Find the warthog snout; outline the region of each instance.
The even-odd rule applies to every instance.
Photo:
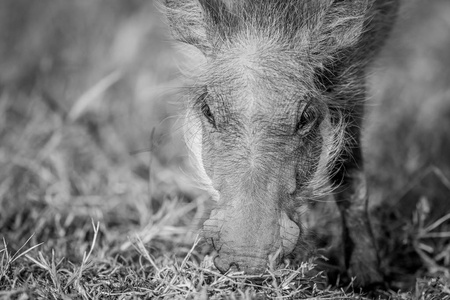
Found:
[[[299,189],[298,181],[305,182],[310,181],[318,163],[306,164],[302,169],[302,173],[298,172],[297,167],[307,155],[299,156],[298,154],[303,151],[315,152],[312,147],[304,148],[298,145],[297,137],[289,135],[273,135],[271,127],[255,121],[236,131],[236,135],[229,140],[216,145],[214,139],[203,147],[207,149],[203,154],[203,158],[205,171],[218,193],[217,206],[203,226],[203,236],[214,247],[218,254],[215,263],[219,270],[226,271],[231,267],[253,274],[264,271],[270,259],[276,265],[285,256],[290,254],[301,238],[300,229],[300,217],[297,208],[302,204],[298,194],[306,192]],[[261,117],[267,118],[265,111],[259,111]],[[320,148],[320,140],[316,145]],[[318,156],[310,161],[317,160]]]
[[[290,254],[293,250],[300,235],[300,229],[293,221],[289,219],[285,213],[277,213],[275,210],[271,213],[261,211],[255,211],[250,214],[243,209],[239,211],[231,209],[230,210],[214,211],[210,219],[205,222],[203,233],[205,239],[215,248],[217,255],[214,259],[215,266],[222,272],[226,272],[231,269],[237,271],[243,271],[248,274],[262,274],[268,268],[268,263],[273,263],[272,267],[276,267],[281,261],[284,255]]]

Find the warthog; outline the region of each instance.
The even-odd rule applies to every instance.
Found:
[[[358,284],[363,285],[382,281],[376,249],[367,214],[367,195],[360,144],[360,129],[366,95],[365,78],[367,67],[386,39],[396,15],[398,4],[397,0],[165,0],[164,4],[171,31],[176,40],[194,46],[204,61],[191,76],[185,134],[202,178],[212,197],[218,204],[203,226],[203,236],[218,251],[213,263],[223,273],[233,268],[249,274],[258,274],[265,271],[269,261],[280,263],[293,252],[306,250],[305,234],[301,221],[308,213],[308,204],[333,192],[342,217],[343,227],[344,260],[349,274],[357,277]]]

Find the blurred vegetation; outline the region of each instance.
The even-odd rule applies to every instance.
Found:
[[[415,1],[405,4],[397,25],[372,77],[370,88],[372,96],[368,103],[368,113],[365,138],[366,169],[368,174],[371,202],[374,216],[372,220],[379,234],[381,253],[383,260],[383,268],[391,284],[405,289],[415,284],[417,276],[442,276],[449,279],[450,255],[450,74],[450,57],[447,50],[450,45],[450,4],[446,1]]]
[[[418,1],[413,5],[406,5],[388,44],[379,62],[370,86],[372,97],[368,104],[369,115],[367,121],[366,144],[368,169],[371,175],[371,181],[377,191],[389,193],[403,189],[408,182],[432,165],[437,166],[448,178],[450,174],[450,96],[449,86],[450,80],[450,57],[447,50],[450,44],[450,19],[449,4],[445,1],[432,1],[428,3]]]
[[[330,289],[320,274],[307,276],[310,265],[306,264],[295,273],[266,278],[263,283],[255,284],[241,277],[224,279],[201,264],[206,250],[201,246],[191,249],[208,197],[196,188],[191,178],[181,130],[182,98],[177,88],[184,86],[177,67],[180,55],[173,47],[163,20],[153,1],[135,0],[94,0],[58,1],[0,0],[0,239],[0,299],[70,299],[179,297],[206,298],[212,295],[248,298],[268,296],[323,299],[360,297],[352,293],[350,285],[346,290]],[[373,223],[378,229],[385,269],[393,288],[403,288],[398,294],[388,290],[384,295],[397,299],[450,299],[450,227],[448,218],[450,197],[450,26],[450,2],[437,1],[414,1],[404,12],[371,77],[365,134],[366,162],[374,213],[380,221]]]

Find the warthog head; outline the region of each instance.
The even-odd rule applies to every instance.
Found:
[[[173,35],[180,41],[195,47],[204,61],[190,76],[192,84],[189,90],[189,102],[185,128],[187,142],[192,151],[203,182],[218,205],[204,224],[203,235],[214,247],[218,254],[214,261],[217,268],[224,273],[232,267],[250,274],[263,273],[271,258],[277,263],[296,248],[304,247],[301,220],[308,202],[328,192],[330,167],[338,156],[344,139],[341,113],[333,99],[336,91],[329,89],[333,79],[333,72],[330,68],[348,48],[356,43],[361,33],[367,7],[367,1],[284,1],[166,0],[167,15]],[[345,70],[346,66],[339,66],[340,70]]]

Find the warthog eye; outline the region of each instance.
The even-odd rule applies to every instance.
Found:
[[[208,96],[208,92],[204,91],[197,99],[196,102],[199,106],[202,113],[206,118],[211,125],[215,127],[216,127],[215,119],[208,104],[207,105],[206,99]]]
[[[204,103],[203,103],[201,107],[201,110],[203,114],[211,125],[216,126],[214,117],[212,113],[208,104]]]
[[[303,129],[308,129],[308,125],[312,123],[315,120],[316,116],[316,115],[312,107],[310,107],[310,105],[312,101],[309,101],[306,105],[302,112],[297,124],[296,129],[297,132]]]

